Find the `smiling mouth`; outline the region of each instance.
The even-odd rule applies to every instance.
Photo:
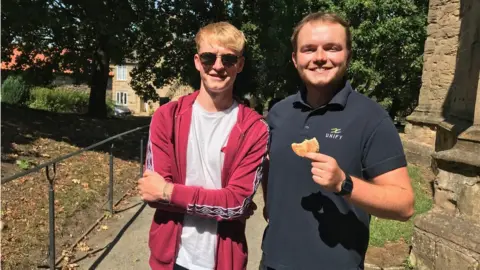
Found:
[[[217,80],[224,80],[227,76],[220,75],[216,74],[209,74],[209,76]]]
[[[316,67],[314,68],[309,68],[308,70],[313,73],[318,74],[322,74],[327,73],[333,68],[331,67]]]

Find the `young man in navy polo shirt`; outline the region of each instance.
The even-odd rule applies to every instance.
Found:
[[[272,108],[267,117],[271,131],[269,176],[264,184],[268,222],[262,246],[264,256],[261,269],[289,269],[293,270],[312,269],[363,269],[365,254],[368,246],[370,214],[382,218],[406,221],[413,215],[414,196],[406,166],[406,161],[399,135],[388,114],[376,103],[353,90],[346,78],[346,73],[351,54],[351,36],[348,24],[336,14],[313,13],[305,17],[295,29],[291,39],[293,47],[292,60],[304,84],[303,89],[278,103]],[[291,144],[316,137],[320,146],[320,153],[310,153],[302,158],[293,152]]]

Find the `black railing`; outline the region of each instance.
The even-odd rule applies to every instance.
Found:
[[[116,135],[69,154],[59,157],[28,170],[1,179],[1,183],[2,185],[11,181],[32,173],[37,172],[44,168],[45,170],[46,177],[49,183],[49,248],[48,265],[50,269],[55,269],[60,260],[56,262],[55,251],[55,199],[54,182],[56,174],[56,164],[62,161],[102,145],[109,142],[120,138],[123,136],[146,129],[150,126],[146,125]],[[112,143],[110,147],[109,160],[109,178],[108,201],[108,209],[110,214],[114,215],[113,202],[113,152],[114,144]],[[143,137],[140,137],[140,163],[139,176],[142,175],[144,162],[143,155],[144,155],[143,150],[144,146]]]

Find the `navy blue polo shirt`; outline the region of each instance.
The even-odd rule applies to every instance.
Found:
[[[300,91],[276,104],[267,115],[267,121],[271,130],[270,157],[270,166],[267,190],[267,208],[270,220],[265,232],[262,248],[264,253],[264,265],[276,269],[302,270],[321,269],[363,269],[365,254],[368,246],[370,217],[368,213],[349,203],[342,197],[326,191],[313,181],[311,171],[311,161],[296,155],[291,148],[291,144],[315,137],[320,145],[320,152],[334,158],[345,173],[369,181],[379,175],[407,165],[401,141],[396,128],[385,110],[375,102],[354,90],[347,81],[343,88],[337,92],[329,103],[317,109],[312,109],[305,101],[305,90]]]

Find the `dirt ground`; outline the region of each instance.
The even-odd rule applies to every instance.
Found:
[[[93,119],[77,115],[52,113],[2,104],[2,116],[1,129],[2,135],[1,172],[2,178],[29,169],[63,155],[68,154],[122,132],[141,126],[149,124],[149,118],[115,119]],[[56,253],[57,257],[96,220],[104,214],[107,207],[109,171],[109,143],[58,163],[56,167],[56,176],[54,181],[55,197],[55,215]],[[34,269],[47,262],[49,226],[48,219],[48,183],[43,169],[39,171],[1,185],[2,251],[1,255],[2,269]],[[115,141],[114,156],[114,202],[135,186],[139,171],[140,137],[146,138],[146,133],[139,132]]]

